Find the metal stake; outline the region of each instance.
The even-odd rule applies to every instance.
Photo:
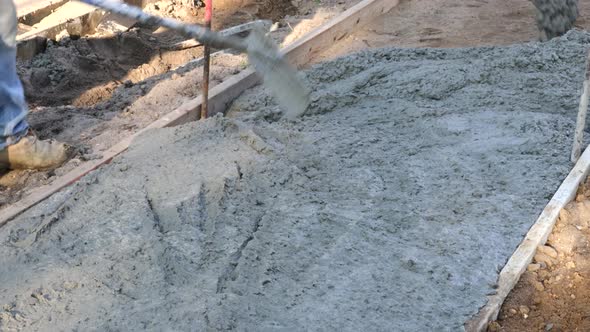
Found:
[[[209,87],[210,65],[210,56],[211,50],[209,45],[205,44],[204,49],[204,68],[203,73],[202,94],[201,119],[206,119],[208,116],[208,99]],[[213,8],[212,0],[205,0],[205,26],[207,29],[211,29],[212,14]]]

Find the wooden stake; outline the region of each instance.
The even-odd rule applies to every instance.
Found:
[[[577,119],[575,132],[573,145],[571,155],[571,160],[574,164],[580,157],[582,148],[584,131],[586,123],[586,116],[587,112],[590,93],[590,51],[586,63],[585,81],[584,79],[582,94],[581,95]]]

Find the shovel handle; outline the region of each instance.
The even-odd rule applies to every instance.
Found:
[[[165,27],[178,32],[185,36],[195,39],[202,43],[217,49],[224,49],[228,48],[243,52],[247,52],[247,46],[243,39],[230,36],[223,36],[203,27],[196,25],[189,25],[173,19],[168,18],[164,18],[146,13],[139,8],[118,1],[110,0],[81,0],[81,2],[133,19],[145,24],[155,25]]]

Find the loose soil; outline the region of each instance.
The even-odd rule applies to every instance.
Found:
[[[342,330],[455,331],[486,302],[486,294],[493,292],[498,272],[569,170],[568,155],[578,96],[590,34],[574,33],[549,43],[470,49],[386,49],[363,52],[315,66],[303,74],[313,91],[312,104],[305,117],[294,122],[280,121],[281,111],[261,87],[247,91],[234,103],[227,118],[218,117],[173,128],[150,131],[137,140],[128,152],[76,185],[50,198],[0,229],[0,265],[11,269],[0,269],[1,328],[35,330],[85,329],[112,330]]]
[[[568,204],[562,212],[548,240],[547,245],[539,249],[532,264],[528,268],[506,300],[501,310],[498,320],[490,326],[490,331],[586,331],[590,330],[590,269],[590,180],[580,187],[575,201]]]
[[[389,13],[374,20],[374,22],[336,44],[316,60],[320,61],[363,49],[385,47],[394,45],[401,47],[466,47],[494,45],[506,45],[534,41],[538,40],[540,35],[535,21],[537,10],[530,0],[516,0],[508,2],[501,0],[401,0],[399,5]],[[579,0],[580,16],[574,26],[585,30],[590,28],[590,0]]]

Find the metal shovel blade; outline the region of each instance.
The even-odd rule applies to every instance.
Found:
[[[264,32],[260,29],[253,29],[246,41],[248,47],[247,52],[250,62],[262,77],[265,85],[269,90],[279,105],[284,108],[286,118],[292,120],[303,115],[310,103],[310,90],[298,79],[296,69],[286,62],[286,61],[279,53],[277,48],[272,41],[265,37]]]

